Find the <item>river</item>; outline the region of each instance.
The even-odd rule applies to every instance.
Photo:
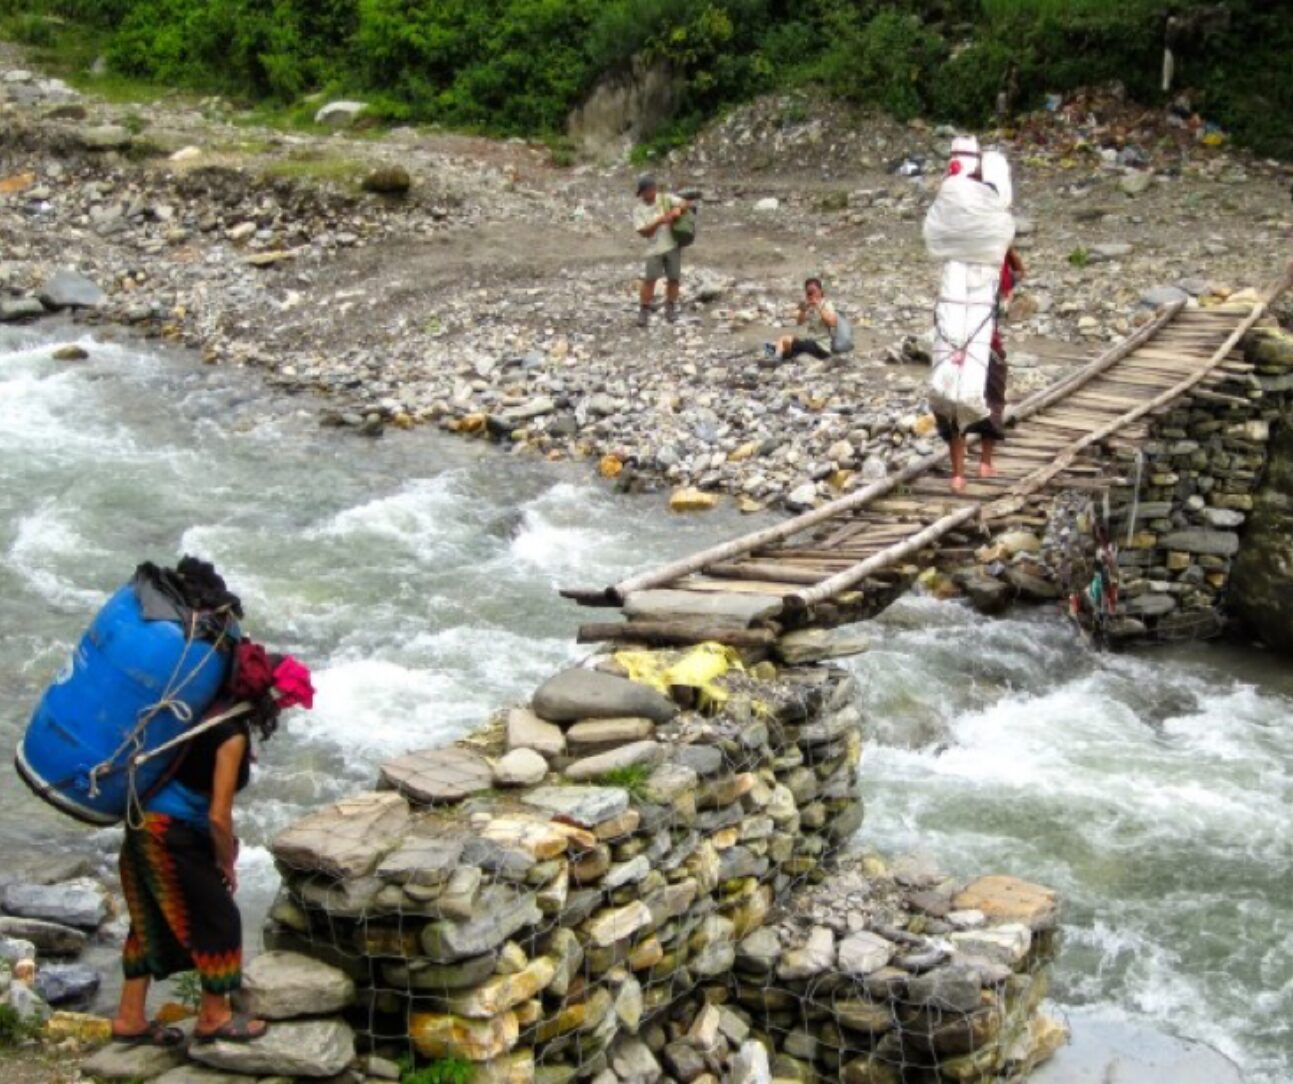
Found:
[[[555,594],[558,585],[600,583],[723,537],[748,524],[730,512],[681,519],[662,513],[660,499],[615,496],[591,481],[586,465],[550,465],[424,430],[374,441],[319,427],[303,403],[266,394],[255,378],[127,344],[82,339],[89,361],[53,361],[49,327],[0,330],[0,748],[13,748],[39,691],[60,666],[94,610],[145,559],[169,563],[185,552],[213,560],[244,601],[253,636],[312,665],[319,696],[313,713],[294,712],[262,754],[255,781],[240,803],[243,895],[251,943],[276,881],[264,842],[303,810],[370,785],[382,757],[460,736],[579,653],[572,636],[581,614]],[[1029,611],[989,623],[956,604],[909,598],[874,624],[874,649],[850,663],[861,679],[873,729],[862,767],[868,814],[856,846],[887,852],[924,851],[957,876],[1004,871],[1059,887],[1067,901],[1053,993],[1062,1010],[1147,1022],[1217,1046],[1259,1084],[1293,1080],[1293,884],[1288,817],[1293,788],[1293,678],[1288,668],[1254,650],[1205,646],[1110,656],[1090,653],[1057,615]],[[0,790],[0,862],[46,847],[80,848],[109,861],[116,833],[82,830],[35,801],[11,774]]]

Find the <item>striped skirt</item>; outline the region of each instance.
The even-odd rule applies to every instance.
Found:
[[[123,971],[126,979],[149,977],[162,979],[183,971],[196,970],[204,993],[228,994],[241,986],[242,931],[239,911],[218,867],[211,834],[166,814],[146,813],[141,827],[127,829],[120,857],[120,876],[132,924],[123,950]]]

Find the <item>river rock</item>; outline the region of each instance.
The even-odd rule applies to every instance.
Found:
[[[306,956],[290,952],[269,951],[256,956],[245,968],[240,998],[241,1007],[256,1016],[271,1020],[283,1020],[297,1017],[325,1015],[339,1012],[355,1002],[355,983],[338,969]]]
[[[990,875],[975,879],[952,899],[952,909],[958,911],[977,910],[983,913],[990,922],[1020,922],[1034,932],[1053,929],[1058,920],[1059,896],[1054,890],[1005,875]]]
[[[642,718],[607,719],[587,720],[576,724],[567,731],[565,737],[573,753],[588,753],[627,743],[653,739],[655,732],[655,725],[650,719]]]
[[[571,668],[550,678],[534,694],[532,708],[538,716],[551,722],[572,722],[587,718],[644,717],[658,723],[668,722],[679,712],[677,705],[649,686],[614,675],[583,668]]]
[[[767,1050],[761,1042],[751,1040],[743,1043],[732,1059],[727,1080],[729,1084],[773,1084]]]
[[[1192,553],[1232,557],[1239,552],[1239,537],[1234,531],[1212,530],[1197,528],[1172,532],[1160,537],[1159,544],[1163,549]]]
[[[1154,179],[1152,174],[1147,172],[1133,172],[1122,177],[1119,182],[1119,189],[1128,196],[1135,196],[1145,193],[1152,186]]]
[[[980,1004],[980,983],[978,973],[973,968],[957,965],[946,965],[912,977],[907,984],[906,1001],[916,1006],[951,1013],[966,1013],[978,1008]]]
[[[867,931],[860,931],[851,935],[840,943],[837,953],[837,965],[840,971],[856,977],[862,977],[887,965],[894,955],[895,949],[894,944],[878,934]]]
[[[530,710],[523,708],[514,708],[508,711],[506,726],[506,737],[508,749],[528,748],[550,758],[562,755],[566,750],[566,736],[560,727],[541,719]]]
[[[0,937],[20,939],[31,943],[42,956],[77,956],[84,948],[88,939],[83,931],[59,923],[16,917],[0,917]]]
[[[151,1080],[148,1084],[248,1084],[248,1078],[239,1074],[230,1073],[196,1064],[183,1064]]]
[[[421,944],[426,957],[435,963],[450,963],[470,957],[483,955],[495,949],[520,929],[538,923],[542,917],[532,892],[520,891],[501,884],[487,885],[480,893],[477,910],[471,919],[461,922],[442,920],[430,923],[421,932]]]
[[[564,771],[566,777],[577,782],[595,780],[615,771],[633,767],[652,768],[660,764],[665,756],[665,746],[655,741],[636,741],[607,752],[578,760],[567,766]]]
[[[476,792],[489,789],[493,785],[494,772],[485,758],[471,750],[457,747],[446,747],[410,753],[381,765],[380,773],[383,783],[396,789],[412,801],[425,804],[433,804],[457,802]]]
[[[818,926],[813,929],[803,946],[784,953],[777,967],[777,976],[786,981],[795,981],[810,978],[827,970],[835,962],[835,944],[833,932],[827,927]]]
[[[494,765],[494,779],[500,786],[532,786],[540,783],[548,772],[548,765],[544,757],[531,748],[518,748],[504,755]]]
[[[1140,296],[1141,303],[1151,308],[1155,308],[1181,301],[1187,301],[1190,296],[1185,289],[1178,286],[1161,286],[1148,289],[1142,292]]]
[[[23,960],[35,960],[37,953],[36,947],[32,942],[18,938],[0,937],[0,963],[13,964]]]
[[[211,1067],[245,1075],[323,1078],[335,1076],[348,1067],[355,1055],[354,1035],[348,1025],[338,1020],[274,1022],[263,1036],[245,1043],[222,1041],[190,1045],[189,1057]]]
[[[604,786],[552,786],[537,789],[523,796],[523,801],[554,814],[556,818],[587,828],[592,828],[625,812],[629,805],[629,795],[623,788]]]
[[[315,123],[336,128],[350,126],[362,115],[367,111],[368,107],[366,103],[355,101],[339,100],[325,104],[315,114]]]
[[[81,129],[77,134],[78,140],[83,148],[94,151],[123,150],[131,146],[132,138],[130,131],[124,127],[116,125],[102,125]]]
[[[383,855],[406,833],[411,818],[407,802],[398,794],[386,792],[363,794],[343,800],[303,818],[278,835],[270,845],[275,858],[293,870],[322,872],[339,878],[356,878],[370,873]]]
[[[45,283],[40,292],[40,300],[46,307],[56,310],[67,308],[95,307],[103,303],[106,296],[100,287],[86,276],[72,269],[60,269]]]
[[[105,921],[111,911],[108,893],[98,882],[85,878],[52,885],[17,884],[6,887],[0,897],[0,907],[11,915],[42,920],[94,931]]]
[[[387,165],[372,170],[364,178],[361,186],[365,191],[385,195],[404,195],[411,189],[412,182],[409,172],[404,167],[396,165]]]
[[[860,626],[827,629],[805,629],[783,635],[776,640],[775,650],[778,657],[789,666],[860,654],[870,649],[871,637],[863,632]]]
[[[94,968],[81,964],[45,964],[38,970],[34,988],[49,1005],[56,1005],[88,999],[96,993],[101,983],[101,976]]]
[[[9,322],[43,316],[47,310],[38,298],[20,298],[18,299],[6,299],[0,300],[0,322]]]
[[[150,1080],[182,1065],[188,1060],[183,1047],[162,1048],[151,1046],[130,1046],[120,1043],[110,1043],[99,1050],[80,1066],[84,1076],[105,1081],[141,1081]]]
[[[516,1013],[510,1010],[487,1020],[473,1020],[454,1014],[415,1012],[409,1016],[409,1037],[423,1056],[437,1058],[455,1058],[479,1062],[488,1061],[507,1053],[516,1044],[519,1034],[519,1026]]]

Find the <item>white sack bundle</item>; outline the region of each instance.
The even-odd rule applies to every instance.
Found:
[[[990,265],[999,268],[1014,237],[1015,224],[1006,201],[989,185],[962,174],[944,179],[924,222],[923,233],[928,252],[935,260]]]

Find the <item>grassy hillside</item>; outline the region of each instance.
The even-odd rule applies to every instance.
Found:
[[[1293,20],[1284,0],[870,0],[0,0],[0,34],[51,50],[76,64],[102,52],[114,73],[161,84],[222,92],[250,100],[289,103],[312,91],[366,95],[390,119],[434,122],[502,134],[538,136],[560,133],[567,115],[601,76],[640,55],[670,63],[686,78],[685,106],[671,134],[681,138],[722,107],[768,90],[814,82],[842,98],[885,108],[901,118],[916,115],[968,124],[986,121],[1003,93],[1011,108],[1028,108],[1050,93],[1118,78],[1142,102],[1157,102],[1167,17],[1181,18],[1177,86],[1193,89],[1195,107],[1261,153],[1293,155]]]

